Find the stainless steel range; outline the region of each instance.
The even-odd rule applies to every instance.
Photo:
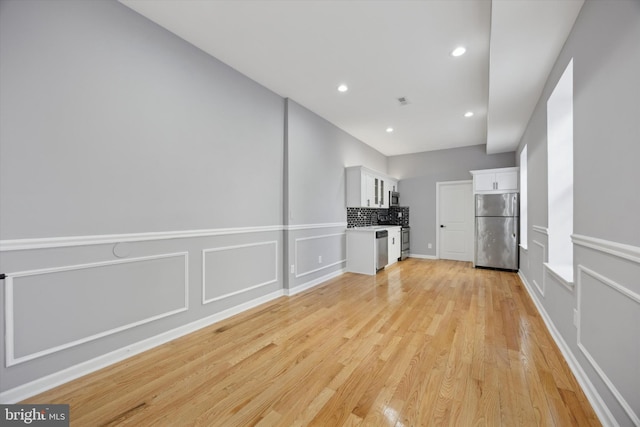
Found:
[[[409,257],[410,247],[410,228],[407,224],[406,226],[402,226],[401,231],[401,255],[400,260],[404,260]]]

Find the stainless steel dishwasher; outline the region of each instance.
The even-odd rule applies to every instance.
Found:
[[[388,230],[378,230],[375,235],[376,237],[376,271],[383,269],[388,263]]]

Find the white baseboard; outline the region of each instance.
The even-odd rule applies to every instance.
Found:
[[[302,292],[312,288],[328,280],[332,279],[341,275],[345,273],[347,269],[343,268],[328,274],[321,277],[305,283],[296,287],[284,290],[284,295],[291,296]]]
[[[268,294],[188,324],[179,327],[103,355],[14,388],[0,393],[0,403],[5,404],[15,403],[103,368],[193,332],[250,309],[285,295],[282,289]]]
[[[592,406],[601,423],[605,426],[618,426],[618,423],[591,381],[588,377],[575,357],[572,351],[555,326],[543,306],[538,300],[534,291],[520,270],[518,275],[522,281],[529,295],[533,301],[547,328],[564,357],[572,372]]]
[[[183,336],[280,297],[284,295],[291,296],[312,288],[321,284],[326,281],[344,274],[347,270],[343,268],[303,284],[292,289],[281,289],[207,317],[160,334],[81,363],[0,393],[0,404],[10,404],[15,403],[86,375]]]
[[[438,259],[436,256],[430,255],[418,254],[410,253],[409,256],[410,258],[427,259],[435,260]]]

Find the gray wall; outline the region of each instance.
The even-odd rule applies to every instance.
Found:
[[[1,284],[14,290],[8,302],[0,295],[0,330],[14,333],[8,359],[4,339],[0,341],[0,392],[195,322],[207,322],[227,309],[248,306],[282,293],[283,141],[285,100],[115,1],[59,1],[2,1],[0,7],[0,235],[4,248],[0,260],[0,271],[14,276]],[[83,237],[98,235],[105,239],[86,242]],[[27,247],[5,246],[17,239]],[[7,302],[12,307],[14,315],[4,309]]]
[[[631,426],[640,424],[640,281],[640,228],[637,223],[640,212],[639,170],[640,142],[640,86],[638,78],[640,74],[640,2],[633,0],[606,2],[587,0],[549,77],[542,95],[520,144],[519,152],[526,143],[528,148],[529,224],[527,250],[521,250],[521,275],[557,341],[604,421],[613,425]],[[564,283],[542,265],[547,259],[547,153],[546,102],[571,57],[574,68],[574,283]]]
[[[49,387],[92,361],[94,367],[142,348],[147,340],[211,322],[282,294],[284,288],[292,294],[339,273],[344,266],[344,166],[360,164],[401,179],[402,204],[411,207],[413,254],[436,255],[426,245],[435,241],[435,182],[471,179],[468,170],[512,166],[518,157],[511,153],[487,156],[482,146],[386,158],[294,102],[284,100],[114,1],[4,1],[0,3],[0,240],[0,272],[12,274],[0,295],[0,330],[14,334],[9,348],[0,340],[0,401],[21,395],[19,386],[47,377]],[[640,228],[636,226],[640,205],[638,158],[640,76],[640,3],[634,0],[587,1],[554,69],[520,145],[529,144],[529,249],[521,251],[521,274],[556,339],[605,420],[610,416],[622,425],[633,425],[640,411],[638,355],[640,351]],[[574,60],[575,208],[575,285],[564,285],[543,267],[546,255],[546,100],[571,56]],[[576,309],[579,328],[572,324]]]
[[[284,294],[301,291],[343,271],[345,254],[345,166],[363,165],[386,173],[386,157],[294,102],[285,100],[115,1],[9,1],[0,2],[0,146],[0,271],[9,275],[0,294],[0,327],[10,338],[0,341],[0,401],[14,401],[153,345]]]
[[[288,100],[287,112],[288,192],[290,214],[288,224],[293,225],[338,222],[346,222],[345,167],[362,165],[383,173],[387,173],[387,158],[379,152],[348,134],[329,122],[291,100]]]
[[[399,178],[400,201],[401,205],[410,207],[411,244],[411,254],[432,257],[436,256],[436,182],[448,181],[471,180],[470,170],[485,169],[515,166],[514,152],[490,155],[486,154],[485,145],[477,145],[468,147],[388,157],[388,170],[390,175]],[[428,243],[432,243],[432,248],[428,249]]]
[[[386,173],[387,158],[383,155],[292,100],[287,100],[286,144],[287,162],[285,185],[288,214],[284,221],[286,225],[285,237],[286,243],[285,268],[289,273],[285,280],[285,287],[303,289],[308,285],[339,272],[345,267],[346,251],[344,231],[346,227],[346,182],[345,167],[360,165]],[[293,264],[295,273],[290,273]]]
[[[280,224],[282,205],[283,99],[116,2],[38,1],[2,3],[1,125],[2,152],[0,167],[2,239],[213,228]]]

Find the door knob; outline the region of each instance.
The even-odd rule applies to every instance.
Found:
[[[441,228],[445,228],[446,226],[441,224],[440,227]]]

